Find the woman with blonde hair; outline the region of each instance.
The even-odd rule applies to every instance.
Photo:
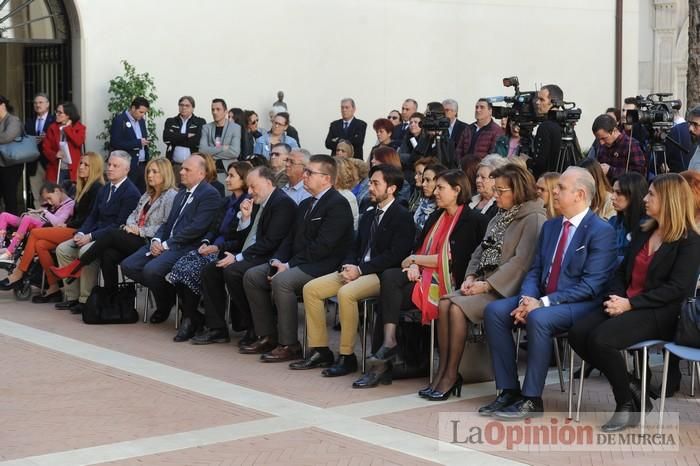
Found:
[[[360,180],[357,168],[356,167],[352,160],[344,157],[335,156],[334,158],[337,164],[337,173],[335,185],[335,189],[348,200],[353,216],[354,228],[356,231],[358,226],[359,208],[357,199],[351,190],[354,187],[358,184]]]
[[[594,312],[578,321],[569,332],[569,342],[579,356],[602,372],[611,384],[616,403],[615,414],[601,429],[605,432],[615,432],[638,423],[641,403],[645,403],[647,412],[652,408],[650,400],[641,400],[641,382],[628,374],[621,350],[645,340],[673,340],[681,305],[688,297],[694,295],[700,260],[700,231],[696,223],[694,199],[688,183],[677,173],[658,175],[651,183],[644,199],[648,220],[635,232],[624,260],[613,278],[609,294],[600,312]]]
[[[594,159],[586,159],[580,163],[581,167],[586,169],[594,178],[596,185],[596,191],[592,200],[590,208],[600,217],[606,220],[615,215],[615,210],[612,203],[612,188],[599,162]]]
[[[536,184],[537,195],[543,202],[547,217],[549,219],[559,216],[559,213],[554,206],[553,191],[556,186],[560,176],[560,173],[556,172],[546,172],[539,177]]]
[[[347,158],[351,159],[354,158],[354,147],[347,140],[341,139],[337,144],[334,156],[340,158]]]
[[[57,278],[50,270],[55,264],[51,253],[59,244],[72,238],[91,212],[99,191],[104,185],[103,173],[104,169],[103,156],[93,152],[89,152],[81,157],[78,172],[75,203],[73,215],[66,224],[53,227],[35,229],[30,232],[25,249],[19,264],[8,277],[0,282],[0,289],[5,290],[22,286],[22,279],[32,263],[34,257],[38,256],[41,265],[46,274],[48,287],[44,293],[33,297],[32,302],[37,303],[60,302],[62,298]]]
[[[145,171],[146,191],[139,200],[136,207],[128,217],[125,224],[118,229],[113,229],[102,235],[77,259],[61,268],[52,267],[52,271],[57,277],[65,279],[79,277],[81,268],[99,259],[105,288],[115,290],[118,285],[118,266],[121,261],[135,252],[145,244],[149,243],[160,226],[167,221],[177,191],[171,162],[165,158],[152,159],[146,164]]]

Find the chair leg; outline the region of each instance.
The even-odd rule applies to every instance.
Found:
[[[664,412],[665,406],[665,401],[667,389],[667,384],[668,370],[670,358],[670,353],[668,350],[664,350],[664,363],[662,376],[661,393],[661,399],[658,430],[661,434],[663,423]]]
[[[570,345],[566,345],[569,351],[569,382],[568,405],[568,415],[567,419],[572,420],[573,400],[573,395],[574,373],[573,369],[574,365],[574,352]]]
[[[585,372],[585,361],[581,358],[580,375],[579,384],[579,388],[577,396],[577,404],[575,421],[580,423],[580,410],[582,401],[582,397],[584,382],[585,377],[583,375]]]
[[[633,354],[634,362],[634,366],[635,376],[639,379],[641,375],[640,374],[640,366],[639,353],[640,352],[636,351]]]
[[[696,362],[693,362],[692,364],[694,368],[694,372],[697,376],[698,377],[698,381],[700,381],[700,363]]]
[[[695,397],[695,378],[697,370],[696,364],[693,362],[691,362],[691,388],[690,395],[691,397]]]
[[[648,349],[645,345],[642,350],[642,363],[641,370],[642,374],[641,385],[642,390],[641,393],[641,418],[640,422],[641,426],[641,434],[644,435],[646,416],[646,406],[647,384],[647,357]]]
[[[520,344],[521,340],[522,328],[518,327],[516,333],[516,342],[515,347],[516,351],[515,355],[516,363],[517,364],[519,357]]]
[[[176,294],[175,308],[176,306],[175,323],[175,330],[179,329],[181,317],[181,311],[179,303],[179,298]]]
[[[361,359],[361,370],[363,374],[365,373],[366,361],[365,362],[366,357],[367,341],[366,342],[367,334],[367,328],[368,312],[369,306],[366,300],[362,302],[363,313],[362,330],[361,352],[362,350]]]
[[[429,384],[433,385],[432,384],[434,375],[434,354],[435,332],[435,322],[433,319],[430,324],[430,349],[429,372]],[[443,355],[440,356],[443,357]]]
[[[565,392],[561,357],[559,350],[558,344],[558,340],[555,336],[553,339],[555,357],[556,361],[560,385],[561,392]]]
[[[145,298],[144,307],[144,313],[143,322],[146,323],[148,322],[148,316],[150,300],[150,296],[151,292],[149,288],[146,288]]]
[[[229,326],[232,322],[231,313],[231,301],[230,294],[228,290],[228,287],[226,287],[226,297],[227,301],[226,303],[225,320]]]
[[[302,358],[306,360],[307,352],[307,325],[305,315],[305,310],[304,313],[304,317],[302,329]]]

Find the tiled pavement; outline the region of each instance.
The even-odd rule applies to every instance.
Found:
[[[172,343],[172,321],[163,325],[85,326],[78,318],[44,305],[16,302],[9,292],[0,295],[0,464],[55,465],[105,464],[264,464],[268,465],[347,464],[515,464],[588,465],[599,464],[700,465],[700,408],[696,399],[685,396],[668,400],[668,411],[681,413],[680,451],[660,453],[608,451],[513,452],[503,451],[479,452],[436,442],[440,412],[471,412],[494,395],[492,383],[465,385],[462,399],[436,404],[419,399],[415,394],[425,380],[404,380],[372,390],[352,390],[349,385],[353,378],[324,379],[315,371],[292,372],[282,365],[259,364],[254,356],[239,355],[232,344],[203,347]],[[614,405],[605,379],[593,376],[586,383],[583,409],[603,411]],[[566,411],[566,395],[560,392],[555,374],[550,375],[545,397],[547,411]],[[688,393],[688,376],[683,390]]]

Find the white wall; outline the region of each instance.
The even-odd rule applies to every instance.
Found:
[[[558,83],[564,90],[566,99],[575,100],[584,111],[578,132],[583,146],[589,145],[591,121],[614,102],[614,0],[465,0],[461,1],[439,0],[269,0],[254,3],[240,0],[187,2],[183,0],[151,1],[122,0],[118,2],[74,0],[80,23],[82,74],[78,91],[90,138],[89,149],[100,147],[94,137],[101,129],[106,113],[108,81],[122,70],[118,61],[126,59],[141,72],[147,71],[154,76],[160,98],[158,104],[168,116],[176,114],[178,96],[188,94],[197,99],[196,113],[210,120],[209,103],[213,97],[224,97],[229,105],[257,110],[263,122],[278,90],[284,90],[294,126],[299,130],[302,145],[314,152],[325,151],[323,144],[329,121],[339,118],[339,100],[346,96],[354,97],[358,105],[357,116],[370,124],[409,97],[418,99],[421,110],[428,101],[452,97],[460,101],[462,120],[473,121],[473,103],[478,97],[511,93],[501,86],[501,77],[518,74],[524,91],[541,84]],[[635,94],[638,83],[638,2],[625,2],[625,33],[623,95]],[[366,148],[375,142],[371,130],[366,137]]]

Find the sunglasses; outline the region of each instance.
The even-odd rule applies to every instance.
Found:
[[[392,120],[397,120],[400,118],[397,116],[388,116],[387,119]]]

